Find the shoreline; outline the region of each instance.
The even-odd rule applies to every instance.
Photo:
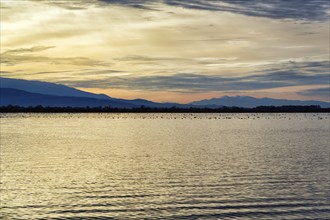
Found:
[[[330,113],[330,108],[322,108],[318,106],[277,106],[279,107],[271,106],[262,106],[251,108],[230,107],[214,108],[178,108],[174,107],[170,108],[153,108],[149,107],[131,108],[130,109],[126,108],[97,107],[44,107],[40,106],[32,107],[8,106],[0,107],[0,113]]]

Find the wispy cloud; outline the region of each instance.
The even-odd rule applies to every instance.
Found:
[[[127,56],[119,58],[115,58],[114,60],[123,61],[174,61],[189,60],[188,58],[174,57],[153,57],[137,55],[131,55]]]
[[[289,19],[310,21],[325,20],[329,19],[329,4],[328,0],[310,0],[306,1],[298,0],[276,0],[272,1],[256,0],[84,0],[64,1],[42,0],[33,0],[31,1],[42,2],[71,10],[85,9],[91,6],[104,6],[104,4],[118,5],[140,9],[151,10],[159,10],[158,4],[163,4],[173,6],[199,10],[220,11],[241,14],[249,16],[266,17],[276,19]]]
[[[116,4],[145,9],[152,9],[152,3],[163,3],[168,5],[200,10],[221,11],[242,14],[250,16],[265,17],[276,19],[286,19],[309,20],[324,20],[328,19],[329,13],[329,2],[326,0],[311,0],[307,1],[295,0],[278,0],[274,1],[254,0],[182,0],[156,0],[152,1],[144,0],[100,0],[100,2],[105,2],[111,4]]]
[[[159,2],[156,0],[152,1],[148,0],[100,0],[98,1],[103,2],[111,4],[123,5],[140,9],[154,10],[154,7],[153,9],[152,4],[155,2]]]
[[[311,89],[299,92],[299,94],[304,95],[302,96],[307,96],[322,97],[327,98],[330,103],[330,87],[326,88]]]
[[[55,6],[70,10],[81,10],[89,8],[92,5],[98,5],[98,0],[75,0],[71,1],[63,0],[29,0],[31,1],[44,3]]]
[[[104,66],[109,64],[104,62],[84,57],[67,57],[63,58],[57,57],[51,57],[38,55],[34,54],[40,52],[50,49],[55,48],[54,46],[37,46],[29,48],[20,48],[6,51],[0,54],[1,58],[0,64],[5,65],[16,65],[24,63],[48,63],[56,65],[60,64],[64,64],[80,66]]]
[[[16,49],[8,50],[1,54],[3,55],[7,55],[7,54],[11,55],[16,54],[31,53],[44,51],[52,48],[55,48],[55,46],[33,46],[35,47],[27,48],[20,48]]]
[[[326,0],[311,0],[307,1],[295,0],[278,0],[274,1],[254,0],[186,0],[164,0],[167,4],[190,8],[205,10],[210,10],[223,11],[247,15],[249,16],[266,17],[277,19],[287,19],[310,20],[323,20],[328,19],[329,6],[329,2]]]
[[[165,91],[200,92],[225,91],[253,90],[275,88],[302,85],[323,85],[329,83],[329,74],[317,74],[309,75],[294,71],[283,71],[281,72],[270,72],[272,73],[254,75],[239,77],[227,77],[212,75],[186,73],[182,73],[169,76],[160,75],[146,76],[127,76],[123,77],[119,76],[113,77],[109,77],[98,80],[62,81],[61,82],[75,87],[92,88],[129,88],[137,90]]]

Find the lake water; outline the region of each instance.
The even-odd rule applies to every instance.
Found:
[[[330,214],[329,194],[330,114],[1,114],[1,214],[4,219],[328,219]]]

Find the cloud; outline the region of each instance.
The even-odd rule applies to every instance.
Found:
[[[26,48],[22,48],[10,50],[5,51],[2,55],[11,54],[15,54],[30,53],[39,52],[47,50],[52,48],[56,48],[53,46],[34,46],[36,47]]]
[[[104,6],[104,4],[110,4],[126,6],[142,9],[154,10],[153,8],[149,7],[148,8],[148,3],[151,3],[158,2],[158,0],[153,1],[143,0],[29,0],[35,2],[40,2],[59,7],[69,10],[80,10],[87,9],[92,6]]]
[[[97,5],[97,0],[59,0],[61,1],[55,0],[30,0],[30,1],[46,3],[47,4],[63,8],[70,10],[81,10],[89,8],[92,5]]]
[[[154,10],[158,10],[157,3],[162,3],[167,5],[185,8],[201,10],[218,11],[228,12],[246,15],[248,16],[265,17],[276,19],[286,19],[303,20],[307,21],[312,20],[316,21],[319,20],[327,20],[329,17],[329,4],[328,0],[310,0],[306,1],[298,0],[276,0],[272,1],[256,0],[78,0],[72,1],[36,0],[32,0],[38,2],[42,2],[64,8],[71,10],[85,9],[91,6],[104,6],[104,4],[110,4],[131,7],[139,9]]]
[[[294,71],[284,71],[282,72],[274,72],[261,75],[256,75],[237,77],[226,77],[215,75],[210,75],[186,73],[180,73],[169,76],[158,75],[148,76],[126,76],[122,77],[120,76],[105,78],[98,80],[65,81],[60,81],[60,83],[76,87],[93,88],[115,88],[139,90],[162,91],[176,91],[199,92],[224,91],[247,90],[253,90],[274,88],[290,86],[305,85],[312,85],[329,84],[329,74],[320,74],[308,75]]]
[[[68,57],[64,58],[35,55],[35,53],[41,52],[56,47],[50,46],[36,46],[29,48],[20,48],[6,51],[0,54],[1,58],[0,63],[4,65],[8,65],[8,66],[21,64],[24,63],[46,63],[58,65],[59,64],[63,64],[81,66],[103,66],[108,64],[100,61],[84,57]]]
[[[257,72],[262,74],[263,73],[271,73],[274,75],[273,80],[279,79],[294,80],[303,80],[310,76],[325,75],[329,75],[325,82],[329,82],[330,78],[329,73],[330,61],[321,60],[319,61],[302,61],[298,62],[296,61],[292,61],[277,63],[270,64],[271,68],[266,69],[268,68],[261,69]]]
[[[164,0],[167,4],[180,6],[182,7],[199,9],[206,10],[211,10],[224,11],[247,15],[249,16],[266,17],[277,19],[287,19],[310,20],[324,20],[328,18],[329,4],[327,0],[311,0],[302,2],[301,0],[277,0],[273,1],[255,0],[187,0]]]
[[[117,4],[132,7],[148,9],[152,8],[152,3],[158,2],[173,6],[177,6],[186,8],[202,10],[219,11],[236,13],[250,16],[265,17],[276,19],[284,19],[307,20],[326,20],[329,16],[329,4],[328,0],[311,0],[307,1],[295,0],[276,0],[272,1],[256,0],[157,0],[153,1],[143,0],[98,0],[101,2],[112,4]]]
[[[155,9],[150,5],[154,2],[159,2],[156,0],[157,1],[143,0],[101,0],[99,1],[111,4],[123,5],[140,9],[144,9],[153,10]]]
[[[115,60],[122,61],[155,61],[173,61],[190,60],[186,58],[170,57],[151,57],[147,56],[133,55],[128,55],[130,56],[126,56],[119,58],[115,58]]]
[[[9,75],[13,72],[9,71],[0,71],[0,76],[4,76]]]
[[[299,92],[298,94],[300,94],[304,96],[315,96],[328,98],[329,102],[330,100],[330,87],[326,88],[324,88],[312,89]]]
[[[246,77],[250,80],[254,80],[259,82],[263,82],[267,83],[268,82],[276,84],[277,83],[283,84],[283,86],[288,85],[286,86],[293,85],[313,85],[329,83],[329,75],[325,73],[309,75],[310,74],[304,74],[295,70],[284,70],[286,71],[282,71],[272,72],[268,74],[262,75],[258,75]]]
[[[30,77],[32,77],[37,80],[40,80],[52,82],[57,82],[58,79],[68,79],[85,78],[92,78],[94,79],[100,77],[119,76],[117,75],[123,76],[127,73],[121,71],[110,69],[106,67],[104,69],[100,69],[97,67],[95,68],[88,68],[84,69],[78,68],[80,69],[73,68],[65,70],[42,71],[32,72],[27,72],[26,70],[8,71],[0,71],[0,76],[5,77],[15,78],[30,79]]]
[[[330,62],[328,61],[322,60],[324,61],[306,61],[304,62],[290,61],[287,63],[287,67],[294,68],[309,68],[307,69],[315,68],[328,69],[330,66]]]

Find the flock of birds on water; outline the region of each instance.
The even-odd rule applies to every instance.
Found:
[[[187,119],[194,120],[206,120],[204,119],[213,120],[256,120],[260,119],[277,120],[289,120],[293,119],[298,120],[330,120],[330,113],[50,113],[46,114],[40,113],[21,113],[17,114],[5,113],[0,114],[0,118],[51,118],[55,117],[64,118],[94,118],[119,119],[143,119],[150,120],[148,119],[169,120],[183,120]]]

